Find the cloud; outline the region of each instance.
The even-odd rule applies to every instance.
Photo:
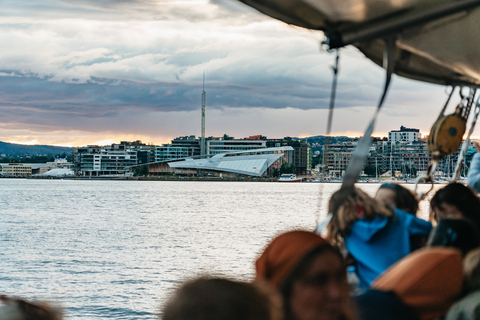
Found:
[[[99,136],[98,141],[114,137],[138,135],[156,141],[183,134],[198,134],[198,130],[190,130],[196,124],[201,100],[203,73],[206,72],[207,107],[219,122],[216,133],[248,136],[253,132],[279,137],[281,129],[286,135],[321,134],[318,121],[311,124],[311,119],[325,117],[329,103],[332,78],[331,68],[335,55],[319,50],[323,34],[288,26],[263,15],[237,1],[221,0],[148,1],[78,0],[2,1],[0,40],[4,49],[0,51],[0,119],[3,136],[35,140],[35,133],[47,140],[49,129],[53,140],[58,141],[58,133],[77,141],[69,132],[83,132],[85,137]],[[343,118],[333,125],[336,132],[363,131],[382,90],[384,75],[383,70],[366,59],[354,48],[341,49],[340,72],[335,104]],[[384,108],[379,129],[388,131],[387,126],[425,124],[420,119],[428,117],[444,97],[441,87],[421,84],[395,77]],[[305,124],[301,115],[309,118],[310,130]],[[28,130],[23,135],[14,130]],[[365,118],[365,125],[357,123]],[[397,123],[404,118],[406,123]]]

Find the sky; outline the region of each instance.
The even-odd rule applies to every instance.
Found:
[[[235,0],[0,0],[0,44],[0,141],[25,144],[42,144],[67,146],[100,145],[137,140],[158,145],[168,143],[175,137],[201,134],[201,97],[205,72],[206,110],[206,135],[242,138],[258,134],[273,138],[325,135],[335,53],[321,49],[322,33],[290,26],[266,16]],[[384,70],[371,62],[352,46],[341,50],[336,104],[331,135],[360,136],[367,126],[383,89]],[[398,130],[402,124],[427,134],[447,98],[447,88],[394,76],[386,101],[378,119],[374,136],[385,136],[391,130]]]

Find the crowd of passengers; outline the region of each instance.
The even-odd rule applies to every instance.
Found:
[[[400,319],[404,320],[457,319],[480,319],[480,201],[474,190],[460,183],[452,183],[437,191],[430,202],[430,222],[417,217],[418,201],[413,193],[400,185],[388,183],[381,185],[374,198],[357,187],[343,188],[332,194],[328,208],[332,218],[323,237],[310,230],[294,230],[280,234],[273,238],[255,262],[255,281],[245,282],[221,277],[205,276],[187,281],[177,288],[162,308],[160,320],[353,320]],[[62,313],[46,304],[32,303],[0,295],[3,306],[0,310],[0,320],[62,320]]]

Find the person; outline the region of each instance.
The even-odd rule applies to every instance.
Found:
[[[327,237],[333,245],[340,247],[344,246],[348,252],[356,261],[357,274],[360,281],[360,288],[367,288],[373,280],[389,267],[412,251],[411,236],[423,236],[426,240],[431,230],[432,224],[395,208],[388,207],[371,197],[363,191],[355,187],[346,187],[339,190],[332,195],[329,202],[329,211],[333,216],[327,227]]]
[[[468,319],[472,320],[476,319],[480,319],[480,248],[471,251],[464,259],[463,264],[465,276],[465,287],[466,295],[460,300],[455,303],[449,310],[446,316],[445,320]]]
[[[256,281],[265,281],[279,291],[284,301],[284,312],[286,320],[347,320],[354,319],[355,313],[350,295],[350,290],[347,279],[345,262],[341,253],[324,239],[312,231],[296,230],[280,234],[270,242],[255,263],[256,275]]]
[[[459,249],[465,257],[468,253],[472,250],[480,246],[480,233],[473,224],[465,219],[451,218],[443,218],[438,223],[431,233],[427,241],[426,246],[434,246],[453,247]]]
[[[390,206],[411,214],[416,215],[418,208],[418,201],[413,192],[399,184],[393,183],[383,183],[379,188],[376,193],[375,198],[380,201],[382,201],[385,205]]]
[[[373,282],[371,288],[357,298],[357,306],[361,320],[378,320],[382,319],[397,320],[427,320],[440,318],[444,316],[450,307],[460,297],[464,278],[461,252],[454,248],[436,247],[421,248],[401,259]]]
[[[471,162],[467,177],[467,183],[469,187],[470,187],[478,193],[480,192],[480,144],[476,141],[472,143],[474,148],[475,148],[476,152],[473,157]]]
[[[431,220],[437,222],[444,218],[461,218],[471,222],[480,231],[480,200],[473,192],[470,188],[460,183],[451,183],[443,188],[438,190],[432,198],[430,203],[431,211]]]
[[[4,295],[0,295],[0,302],[2,303],[0,306],[0,319],[5,320],[62,320],[63,318],[62,310],[45,302],[29,302],[25,300]]]
[[[247,319],[252,320],[282,320],[281,300],[276,299],[273,292],[269,292],[263,288],[247,282],[238,281],[220,277],[203,276],[198,278],[189,280],[185,282],[178,288],[164,305],[161,320],[243,320]]]

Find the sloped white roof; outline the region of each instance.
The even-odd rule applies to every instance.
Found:
[[[187,158],[182,161],[169,162],[168,165],[173,168],[205,169],[210,170],[236,173],[254,176],[261,176],[273,163],[284,155],[283,151],[293,151],[293,147],[278,147],[276,148],[271,148],[255,149],[243,151],[238,151],[227,153],[218,154],[210,158],[204,159],[199,159]]]
[[[74,171],[70,169],[53,169],[41,174],[37,174],[40,176],[63,177],[68,176],[74,176]]]

